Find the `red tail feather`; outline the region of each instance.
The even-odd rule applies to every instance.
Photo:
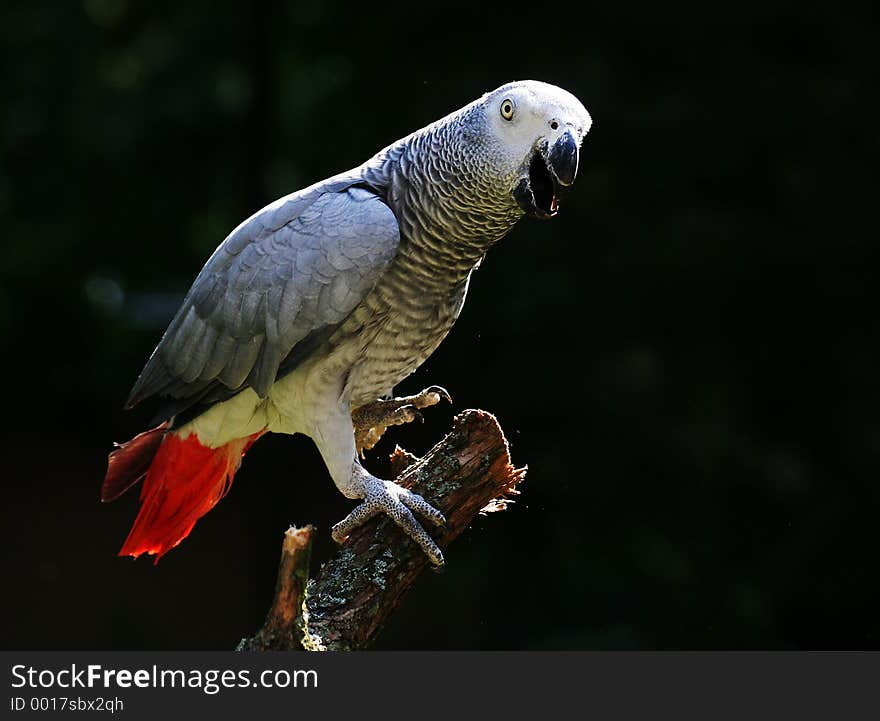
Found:
[[[115,500],[146,475],[169,424],[167,421],[122,444],[116,444],[117,448],[109,454],[107,472],[101,491],[101,501],[108,502]]]
[[[202,445],[194,433],[183,438],[178,433],[170,432],[165,435],[146,474],[140,497],[141,505],[137,518],[119,554],[137,556],[143,553],[156,554],[156,562],[168,551],[177,545],[188,535],[198,519],[207,513],[228,491],[244,454],[262,433],[233,441],[216,449]]]

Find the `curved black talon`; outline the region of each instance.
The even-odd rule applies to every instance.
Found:
[[[435,385],[433,385],[422,392],[426,394],[431,393],[435,393],[452,405],[453,402],[451,396],[445,388]]]

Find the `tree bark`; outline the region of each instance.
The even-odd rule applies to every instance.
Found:
[[[252,638],[242,639],[236,650],[286,650],[301,648],[299,629],[297,619],[301,616],[306,586],[309,579],[309,565],[314,527],[308,525],[300,529],[291,526],[284,534],[273,602],[263,626]]]
[[[263,628],[251,639],[242,640],[239,650],[271,650],[301,648],[309,650],[352,650],[368,648],[421,572],[430,565],[420,548],[383,515],[356,529],[307,586],[303,603],[300,587],[290,579],[300,579],[307,568],[308,552],[283,550],[275,599]],[[511,463],[507,442],[494,416],[484,411],[468,409],[455,417],[452,431],[420,459],[398,448],[392,455],[392,470],[398,483],[418,493],[446,515],[447,525],[433,536],[443,550],[469,526],[479,514],[503,510],[509,496],[517,494],[516,487],[525,476],[525,468],[515,469]]]

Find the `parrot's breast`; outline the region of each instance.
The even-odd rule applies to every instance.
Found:
[[[427,288],[415,273],[408,272],[405,262],[392,267],[383,279],[343,325],[334,340],[350,348],[352,352],[351,364],[346,383],[346,391],[355,407],[392,393],[395,386],[414,371],[432,354],[449,332],[460,314],[467,291],[469,276],[444,288]]]

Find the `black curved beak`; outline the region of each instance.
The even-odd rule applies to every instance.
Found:
[[[512,192],[513,197],[523,212],[538,218],[551,218],[557,214],[559,206],[558,200],[563,188],[572,185],[577,173],[579,156],[578,143],[573,131],[565,130],[551,147],[545,139],[532,153],[524,175]]]
[[[547,157],[548,168],[561,186],[570,186],[575,180],[578,168],[579,154],[577,141],[571,130],[566,130],[551,147]]]

